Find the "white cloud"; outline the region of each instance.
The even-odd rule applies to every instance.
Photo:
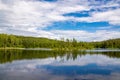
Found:
[[[49,2],[37,0],[0,0],[0,33],[5,33],[21,35],[30,36],[44,37],[53,38],[58,38],[63,37],[72,38],[74,37],[78,39],[79,40],[102,40],[112,38],[118,38],[120,34],[118,31],[105,31],[99,32],[101,31],[96,31],[95,33],[91,33],[91,32],[76,30],[78,31],[48,31],[42,30],[46,27],[50,26],[53,22],[66,21],[73,20],[71,21],[86,22],[96,22],[105,21],[113,25],[120,25],[120,17],[119,12],[120,14],[119,4],[119,0],[114,1],[110,1],[107,3],[96,2],[95,0],[59,0],[55,2]],[[94,12],[90,12],[90,16],[88,17],[81,17],[79,18],[77,17],[63,16],[63,14],[72,13],[83,11],[88,11],[91,9],[96,9],[96,11]],[[101,12],[97,11],[97,9],[109,8],[110,7],[117,7],[117,9],[113,10],[114,9],[109,9],[105,11]],[[110,33],[108,34],[106,36],[106,33]],[[104,37],[103,35],[104,33]],[[100,4],[102,5],[99,5]],[[97,6],[98,5],[100,6]]]
[[[99,30],[95,32],[91,32],[80,30],[55,30],[47,31],[41,30],[37,30],[34,28],[30,28],[27,30],[16,30],[15,28],[15,31],[13,27],[13,29],[10,29],[4,28],[4,30],[1,30],[0,33],[5,33],[3,32],[10,34],[22,35],[26,36],[30,36],[43,37],[54,39],[59,39],[63,38],[67,39],[65,38],[71,39],[75,38],[76,39],[79,41],[100,41],[109,39],[120,38],[120,32],[118,31],[111,31],[103,30]]]
[[[109,24],[118,25],[120,25],[120,16],[119,12],[120,14],[120,9],[114,9],[116,10],[111,10],[103,12],[93,12],[90,17],[89,17],[75,18],[74,16],[73,20],[81,21],[80,22],[82,21],[89,22],[101,22],[102,21],[109,22]]]
[[[71,38],[76,38],[77,40],[84,41],[100,41],[114,38],[119,38],[120,36],[120,32],[118,31],[111,31],[103,30],[99,30],[95,32],[90,32],[79,30],[54,30],[50,32],[53,33],[57,36],[59,37],[73,39]]]
[[[4,1],[2,0],[1,0],[0,4],[1,6],[1,10],[0,8],[1,13],[6,14],[5,17],[2,18],[2,20],[6,20],[5,25],[6,25],[10,24],[9,25],[13,26],[13,25],[17,27],[17,26],[21,25],[19,26],[25,26],[23,27],[30,26],[26,28],[35,27],[44,27],[48,26],[51,22],[57,21],[61,21],[68,20],[63,16],[62,16],[63,14],[77,11],[85,10],[88,8],[85,6],[79,5],[75,4],[75,5],[70,4],[66,5],[65,4],[66,3],[62,2],[60,3],[64,3],[60,5],[61,4],[57,2],[57,3],[42,2],[38,1],[33,1],[29,0],[31,1],[25,0],[11,0],[12,4],[2,2]]]

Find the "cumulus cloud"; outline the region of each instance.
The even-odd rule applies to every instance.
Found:
[[[120,16],[119,12],[120,14],[120,9],[115,9],[117,10],[111,10],[103,12],[93,12],[90,17],[76,18],[72,18],[75,20],[79,21],[92,22],[101,22],[102,21],[109,22],[109,24],[118,25],[120,25]]]
[[[101,32],[105,32],[101,34],[99,30],[94,33],[92,33],[85,31],[72,31],[73,35],[74,36],[71,36],[69,35],[71,31],[58,31],[58,33],[55,32],[57,31],[45,31],[44,28],[48,27],[54,23],[54,22],[67,21],[85,22],[90,23],[95,22],[99,22],[104,21],[110,23],[108,24],[116,25],[120,26],[120,17],[119,12],[120,14],[119,0],[113,0],[105,2],[105,1],[88,0],[58,0],[54,2],[50,2],[42,0],[0,0],[0,33],[4,33],[20,35],[31,36],[42,37],[53,38],[68,37],[72,38],[74,37],[80,40],[84,40],[89,38],[89,40],[94,40],[93,38],[95,38],[95,40],[101,40],[112,38],[118,38],[120,33],[118,32],[110,31],[103,31]],[[76,12],[80,12],[82,11],[88,11],[90,16],[86,17],[78,17],[64,16],[64,14],[74,13]],[[94,12],[90,12],[91,8],[92,9],[96,10]],[[106,36],[102,36],[102,35],[103,34],[105,34],[108,33]],[[111,9],[114,7],[115,7],[115,9]],[[100,12],[98,11],[101,10]],[[78,32],[78,34],[76,33]],[[113,32],[111,33],[109,32]],[[96,39],[95,37],[96,35]],[[100,38],[102,37],[102,39]],[[56,35],[57,34],[59,35]]]
[[[68,39],[76,38],[77,40],[84,41],[100,41],[110,39],[116,38],[120,37],[120,32],[118,31],[111,31],[103,30],[99,30],[95,32],[89,32],[81,30],[54,30],[50,32],[54,33],[57,37],[70,38]]]
[[[26,27],[27,25],[27,28],[34,27],[44,27],[48,25],[52,22],[57,21],[63,21],[68,19],[61,15],[63,15],[63,14],[77,11],[86,10],[87,8],[86,6],[78,5],[77,4],[73,5],[71,4],[65,5],[65,3],[62,2],[58,3],[59,2],[55,3],[52,3],[39,1],[29,0],[31,1],[27,0],[13,0],[9,1],[12,3],[8,3],[9,0],[5,2],[2,0],[0,1],[1,9],[0,7],[1,15],[2,16],[1,21],[6,21],[5,24],[6,25],[16,26],[17,28],[17,26]],[[64,4],[62,4],[60,5],[60,3],[62,3]]]

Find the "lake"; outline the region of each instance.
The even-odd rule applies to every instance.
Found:
[[[120,51],[114,50],[116,51],[108,50],[98,50],[100,51],[95,50],[91,51],[92,50],[82,51],[73,51],[69,52],[61,51],[52,51],[48,50],[44,51],[40,50],[0,50],[0,80],[120,80]]]

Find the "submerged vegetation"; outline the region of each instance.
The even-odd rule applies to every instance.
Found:
[[[74,39],[70,40],[69,39],[63,40],[65,39],[60,40],[56,40],[44,38],[28,37],[21,36],[11,35],[4,34],[0,34],[0,46],[1,50],[3,47],[3,49],[8,48],[49,48],[57,50],[71,50],[75,49],[73,50],[84,49],[88,49],[101,48],[105,48],[116,49],[120,49],[120,39],[114,39],[98,42],[78,42],[78,41]]]

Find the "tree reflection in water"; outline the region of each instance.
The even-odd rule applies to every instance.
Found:
[[[115,52],[117,51],[113,52],[115,51],[100,52],[90,52],[86,51],[88,52],[84,51],[51,51],[37,50],[0,50],[0,63],[2,63],[11,62],[15,60],[30,59],[39,59],[50,58],[51,57],[57,59],[55,58],[59,56],[61,58],[65,56],[68,58],[66,58],[67,60],[71,59],[75,60],[77,57],[78,56],[83,56],[89,54],[91,55],[98,54],[107,56],[111,58],[120,58],[120,52]]]

